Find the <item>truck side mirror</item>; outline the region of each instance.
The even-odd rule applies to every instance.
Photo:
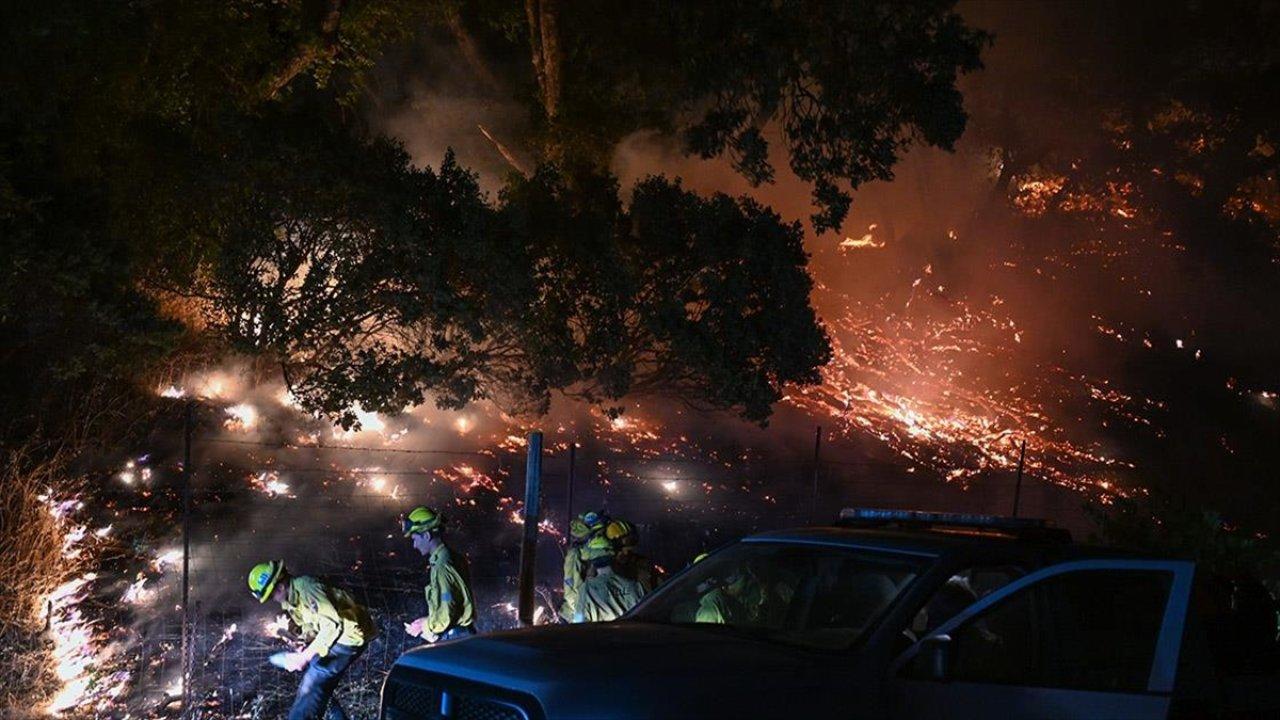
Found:
[[[954,644],[950,635],[932,635],[921,641],[919,651],[913,663],[914,674],[917,678],[939,682],[949,682],[951,678],[952,667],[954,658]]]

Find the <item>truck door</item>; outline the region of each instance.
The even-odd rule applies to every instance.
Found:
[[[988,595],[937,628],[905,652],[891,665],[886,698],[893,718],[968,718],[1043,719],[1130,718],[1136,720],[1167,718],[1175,678],[1194,566],[1189,562],[1109,559],[1066,562],[1036,571]]]

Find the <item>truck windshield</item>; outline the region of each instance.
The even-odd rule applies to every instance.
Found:
[[[908,556],[827,546],[764,542],[741,542],[704,559],[635,609],[627,619],[653,623],[692,625],[797,645],[828,649],[847,648],[869,629],[923,570],[925,560]]]

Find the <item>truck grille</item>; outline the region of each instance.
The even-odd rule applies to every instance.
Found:
[[[394,687],[394,693],[391,705],[402,716],[408,718],[421,718],[425,720],[433,720],[444,716],[440,714],[442,707],[442,693],[438,688],[434,688],[408,684],[399,684]]]
[[[388,686],[384,699],[384,717],[388,720],[529,720],[528,715],[520,708],[510,703],[496,700],[471,692],[461,692],[401,681]]]
[[[462,695],[457,697],[455,711],[451,717],[457,720],[526,720],[524,713],[513,707],[481,698]]]

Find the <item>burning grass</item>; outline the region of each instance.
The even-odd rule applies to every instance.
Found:
[[[52,660],[56,647],[49,637],[52,618],[50,599],[57,588],[81,571],[90,559],[67,547],[75,528],[68,528],[63,516],[69,508],[61,504],[50,488],[65,487],[65,454],[56,454],[51,458],[37,459],[38,448],[26,447],[7,452],[0,467],[0,549],[0,644],[5,650],[0,655],[0,717],[30,717],[37,708],[45,707],[59,690],[59,679]]]

